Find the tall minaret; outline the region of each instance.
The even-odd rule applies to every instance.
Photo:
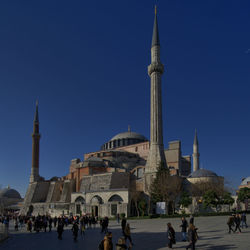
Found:
[[[38,107],[38,102],[36,102],[36,108],[35,115],[33,123],[32,143],[32,163],[30,179],[30,183],[35,182],[39,180],[39,145],[40,137],[39,130],[39,126]]]
[[[197,135],[197,131],[195,128],[195,134],[193,146],[193,170],[194,172],[199,169],[199,154],[200,156],[199,152],[198,141]]]
[[[164,71],[164,67],[160,60],[160,46],[158,29],[156,8],[155,6],[155,15],[153,31],[151,51],[151,63],[148,67],[148,73],[151,79],[151,104],[150,127],[150,148],[145,171],[149,173],[156,172],[158,167],[161,162],[166,166],[166,161],[164,151],[163,141],[162,120],[162,109],[161,86],[161,76]]]

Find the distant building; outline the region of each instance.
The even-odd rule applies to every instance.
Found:
[[[9,211],[13,211],[20,210],[21,206],[21,204],[23,200],[19,192],[14,189],[13,189],[8,186],[8,187],[1,190],[0,191],[0,214],[3,214],[8,212]]]

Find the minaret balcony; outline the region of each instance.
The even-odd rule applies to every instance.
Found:
[[[157,73],[163,74],[164,70],[164,65],[159,62],[152,62],[148,67],[148,72],[149,76],[154,72],[159,72]]]

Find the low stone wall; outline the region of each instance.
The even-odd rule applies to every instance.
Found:
[[[0,224],[0,242],[8,238],[9,237],[9,233],[7,228],[4,224]]]

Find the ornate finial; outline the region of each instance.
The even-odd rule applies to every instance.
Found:
[[[131,128],[129,124],[128,127],[128,132],[131,132]]]

